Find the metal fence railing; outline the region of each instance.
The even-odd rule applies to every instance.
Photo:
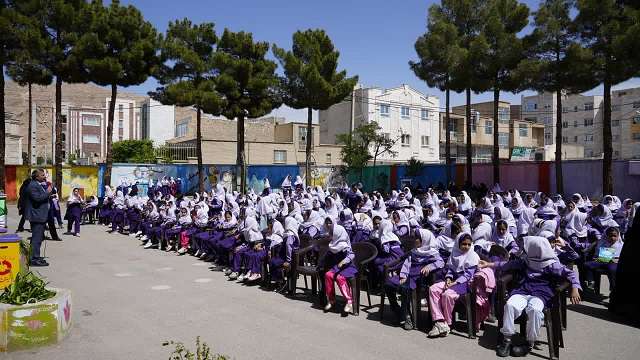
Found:
[[[196,146],[192,144],[166,144],[155,149],[156,158],[160,158],[169,161],[186,161],[192,158],[197,158]]]

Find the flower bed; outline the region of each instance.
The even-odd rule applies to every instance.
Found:
[[[0,351],[9,351],[24,350],[58,343],[67,335],[71,325],[71,310],[72,304],[71,291],[66,289],[49,288],[47,289],[55,292],[55,296],[43,301],[21,305],[12,305],[0,303]]]

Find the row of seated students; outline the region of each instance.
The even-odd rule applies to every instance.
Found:
[[[246,195],[228,192],[218,184],[209,193],[197,194],[192,198],[159,193],[150,198],[108,191],[99,216],[101,223],[110,227],[110,232],[118,231],[141,239],[147,249],[155,248],[195,256],[212,264],[230,279],[240,282],[254,282],[262,278],[265,261],[275,290],[286,290],[285,280],[291,273],[293,255],[303,239],[328,239],[328,250],[320,262],[325,278],[326,312],[336,308],[335,283],[346,301],[343,311],[347,314],[353,310],[353,295],[348,281],[359,274],[351,244],[368,241],[377,247],[378,254],[368,269],[369,281],[387,293],[397,321],[407,329],[413,328],[409,293],[419,283],[431,278],[427,297],[433,326],[427,335],[432,338],[447,336],[451,329],[453,307],[459,298],[473,289],[475,277],[483,276],[482,289],[474,289],[482,297],[476,307],[476,322],[480,325],[491,313],[491,292],[495,286],[495,271],[516,271],[522,275],[505,305],[501,341],[497,349],[497,355],[526,354],[535,344],[544,318],[543,309],[548,306],[556,284],[564,279],[572,284],[569,296],[574,304],[579,302],[583,286],[590,286],[594,272],[601,271],[609,277],[612,292],[615,288],[615,269],[626,229],[616,222],[608,202],[588,206],[578,193],[566,202],[540,193],[522,198],[517,190],[488,194],[474,203],[464,191],[454,198],[448,191],[438,195],[432,190],[415,197],[408,188],[393,192],[386,200],[379,192],[363,193],[355,186],[329,193],[320,188],[285,188],[279,193],[267,188],[259,196],[251,191]],[[515,333],[514,320],[524,312],[528,315],[526,345],[512,348],[511,338]],[[626,225],[639,205],[625,201],[624,206],[614,210]],[[392,276],[385,275],[385,265],[403,258],[402,264]],[[494,256],[491,250],[497,247],[504,250],[505,256]],[[410,248],[402,245],[408,241],[414,242]],[[579,271],[572,271],[575,264]]]

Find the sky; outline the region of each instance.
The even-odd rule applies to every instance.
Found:
[[[265,41],[290,50],[294,31],[312,28],[320,28],[325,30],[340,53],[339,70],[346,69],[349,76],[358,75],[360,83],[366,86],[390,88],[406,84],[426,94],[440,97],[440,106],[444,107],[444,93],[428,86],[414,75],[408,65],[409,60],[418,60],[413,46],[416,39],[425,32],[428,7],[440,1],[396,0],[380,0],[209,0],[120,0],[124,4],[134,4],[161,33],[165,31],[169,21],[187,17],[194,23],[213,22],[219,35],[226,28],[235,31],[247,31],[253,33],[254,40]],[[306,121],[306,110],[296,110],[283,107],[274,111],[272,115],[283,116],[292,121]],[[151,78],[143,84],[122,89],[134,93],[145,94],[157,86],[155,80]],[[634,78],[615,86],[614,90],[640,86],[640,78]],[[502,93],[500,99],[520,105],[520,94]],[[493,101],[493,94],[488,92],[472,96],[472,102]],[[452,106],[463,105],[465,101],[464,94],[451,93]],[[534,12],[540,0],[523,0]],[[591,95],[602,94],[602,86],[585,93]],[[525,91],[524,95],[533,94]]]

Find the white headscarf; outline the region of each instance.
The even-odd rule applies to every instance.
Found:
[[[460,211],[464,211],[471,210],[472,208],[472,201],[466,191],[462,191],[463,200],[464,201],[458,204],[458,208]]]
[[[383,219],[379,222],[378,232],[378,236],[381,244],[385,244],[391,242],[399,242],[399,239],[397,235],[393,233],[393,226],[389,220]]]
[[[283,241],[284,234],[285,230],[281,223],[277,220],[273,220],[271,234],[267,237],[270,241],[270,248],[272,248],[282,243]]]
[[[543,237],[537,236],[525,236],[523,239],[526,263],[529,268],[537,272],[541,272],[546,267],[554,263],[559,261],[555,252],[551,246],[549,240]]]
[[[346,230],[341,226],[337,224],[333,224],[333,228],[331,238],[329,245],[329,251],[334,254],[340,253],[340,252],[351,249],[350,239],[348,234]]]
[[[424,229],[416,229],[415,233],[417,237],[421,239],[421,246],[412,251],[421,256],[434,256],[438,254],[437,247],[438,244],[436,238],[432,232],[428,230]]]
[[[298,238],[298,231],[300,224],[294,217],[289,216],[285,218],[285,235],[289,236],[292,235]]]
[[[478,265],[480,259],[478,255],[474,252],[473,246],[464,254],[460,249],[460,243],[462,239],[466,236],[472,237],[469,233],[465,232],[461,232],[456,238],[455,245],[452,249],[451,255],[447,263],[447,267],[452,271],[458,273],[465,271],[467,269]]]

